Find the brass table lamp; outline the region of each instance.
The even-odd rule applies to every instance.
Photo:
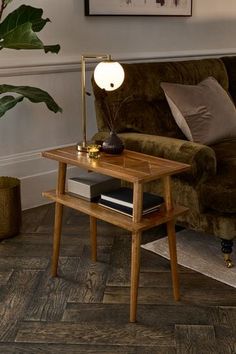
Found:
[[[87,54],[81,56],[81,81],[82,103],[82,130],[83,138],[82,142],[77,144],[77,150],[81,152],[88,152],[87,133],[87,125],[86,102],[86,62],[90,60],[96,60],[100,61],[96,67],[94,71],[94,79],[97,85],[102,89],[108,91],[112,91],[118,89],[124,81],[124,71],[121,65],[117,62],[111,60],[111,55],[107,54]]]

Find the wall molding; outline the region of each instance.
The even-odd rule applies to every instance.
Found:
[[[64,62],[50,63],[50,62],[42,64],[26,64],[28,63],[17,66],[11,65],[13,66],[0,66],[0,77],[12,77],[16,76],[35,75],[51,74],[56,73],[75,72],[77,72],[81,71],[80,65],[80,61],[74,62],[68,62]]]
[[[58,173],[58,169],[52,169],[48,171],[36,174],[22,178],[20,178],[21,184],[21,193],[22,209],[24,210],[36,207],[42,205],[50,203],[50,201],[42,196],[42,192],[49,190],[56,189],[56,184]],[[74,177],[79,175],[79,169],[73,166],[68,166],[67,171],[67,177]]]
[[[0,77],[8,77],[30,75],[38,75],[55,73],[76,72],[81,72],[80,57],[71,56],[62,58],[56,61],[40,62],[36,62],[32,65],[32,59],[27,64],[27,60],[17,65],[1,64],[0,67]],[[227,55],[236,55],[236,48],[227,48],[223,49],[200,50],[180,51],[157,52],[147,53],[139,53],[117,54],[113,55],[113,58],[119,61],[124,62],[136,62],[166,60],[170,59],[173,60],[193,58],[216,57]],[[96,61],[91,60],[89,64],[86,66],[87,70],[92,70]]]
[[[19,178],[21,182],[21,188],[22,210],[27,209],[47,203],[49,201],[42,197],[42,192],[50,189],[54,189],[56,185],[58,164],[54,161],[46,159],[41,156],[42,151],[69,146],[75,144],[77,144],[72,142],[70,144],[45,148],[42,150],[35,150],[17,154],[0,157],[0,176],[13,176]],[[67,171],[67,176],[74,176],[79,173],[79,169],[69,165]]]
[[[42,149],[33,150],[15,154],[4,156],[0,156],[0,167],[1,167],[13,164],[40,159],[43,151],[49,150],[66,147],[77,143],[75,142],[71,142],[73,143],[58,146],[54,146],[46,147]]]
[[[0,157],[0,167],[1,167],[13,164],[20,163],[27,161],[35,160],[40,158],[41,156],[41,151],[35,152],[28,151],[30,152],[21,153],[5,156]]]

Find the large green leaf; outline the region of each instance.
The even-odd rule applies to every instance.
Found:
[[[50,21],[47,17],[47,19],[42,19],[43,10],[40,8],[36,8],[29,6],[23,5],[18,8],[9,14],[0,25],[0,36],[3,36],[17,27],[22,25],[23,24],[28,22],[32,23],[32,28],[34,32],[38,32],[44,27],[46,23]]]
[[[36,103],[44,102],[50,110],[56,113],[58,112],[62,112],[62,111],[61,107],[59,107],[52,97],[45,91],[38,88],[27,86],[22,86],[4,85],[0,85],[0,94],[9,93],[9,92],[19,94],[21,98],[22,99],[18,98],[18,100],[13,106],[8,108],[6,100],[6,98],[4,102],[4,97],[9,97],[11,96],[4,96],[0,101],[0,108],[1,116],[9,109],[13,107],[16,103],[20,102],[23,98],[28,98],[31,102]],[[8,98],[9,102],[8,103],[10,102],[9,98]],[[12,102],[13,104],[13,99]]]
[[[4,37],[3,41],[1,42],[1,46],[5,48],[16,49],[43,49],[44,47],[42,42],[32,30],[32,24],[28,22],[17,27],[13,30],[7,33]]]
[[[10,96],[5,96],[1,98],[0,99],[0,118],[9,110],[15,106],[18,102],[22,101],[24,97],[23,96],[19,96],[15,98],[16,97]]]
[[[60,49],[60,45],[48,45],[44,46],[43,42],[38,37],[36,33],[42,30],[47,22],[51,20],[42,18],[43,10],[39,8],[35,8],[30,6],[22,5],[14,11],[8,14],[4,21],[0,23],[0,50],[4,48],[15,49],[44,49],[45,53],[50,52],[58,53]],[[56,113],[58,111],[62,112],[62,110],[48,93],[38,88],[25,86],[0,85],[0,94],[7,94],[0,98],[0,118],[10,109],[25,98],[26,98],[35,103],[44,102],[50,110]],[[14,0],[5,0],[3,9]],[[14,93],[14,95],[8,95],[9,92]]]
[[[42,49],[46,52],[50,51],[54,53],[58,53],[60,49],[60,45],[52,45],[44,46],[41,40],[37,36],[35,32],[41,31],[45,24],[51,20],[42,18],[43,10],[29,6],[23,5],[8,15],[2,23],[0,23],[0,49],[4,48],[15,49]]]

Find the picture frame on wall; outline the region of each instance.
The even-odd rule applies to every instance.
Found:
[[[88,16],[192,16],[192,0],[85,0],[85,15]]]

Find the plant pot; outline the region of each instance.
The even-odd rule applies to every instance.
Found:
[[[21,208],[20,185],[20,180],[16,178],[10,177],[6,177],[2,176],[0,179],[0,239],[8,238],[16,235],[20,232],[21,220]]]

